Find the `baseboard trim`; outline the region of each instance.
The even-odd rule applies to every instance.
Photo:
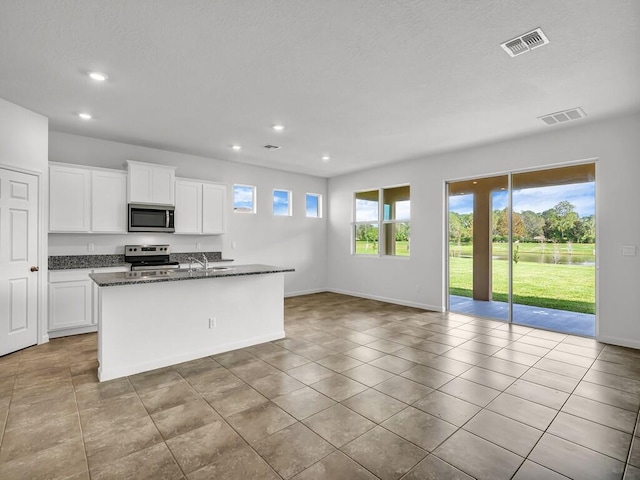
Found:
[[[285,291],[284,298],[293,297],[307,295],[321,293],[327,292],[327,290],[323,288],[319,288],[321,289],[315,289],[302,291],[286,292]]]
[[[361,293],[338,289],[329,288],[329,289],[324,290],[328,292],[346,295],[394,304],[422,309],[432,311],[439,312],[441,313],[446,311],[442,306],[437,306],[415,302],[380,296],[374,295],[370,295]]]
[[[636,340],[632,340],[627,338],[614,337],[602,335],[596,336],[596,340],[603,343],[609,344],[636,349],[640,349],[640,341]]]

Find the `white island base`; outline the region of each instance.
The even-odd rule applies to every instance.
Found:
[[[98,376],[101,382],[244,347],[284,338],[284,273],[198,279],[191,281],[175,281],[99,287]]]

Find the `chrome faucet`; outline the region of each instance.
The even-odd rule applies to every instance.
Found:
[[[203,262],[199,260],[194,257],[190,257],[188,258],[189,262],[189,271],[193,270],[192,269],[192,262],[195,262],[202,266],[205,270],[209,268],[209,262],[205,254],[203,252],[202,256],[204,260]]]

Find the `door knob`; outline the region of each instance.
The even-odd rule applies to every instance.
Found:
[[[31,272],[37,272],[39,271],[39,267],[37,266],[33,266],[30,268]]]

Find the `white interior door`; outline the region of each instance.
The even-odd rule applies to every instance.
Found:
[[[36,176],[0,168],[0,356],[36,344],[37,336],[38,269],[37,265],[38,249],[38,180]]]

